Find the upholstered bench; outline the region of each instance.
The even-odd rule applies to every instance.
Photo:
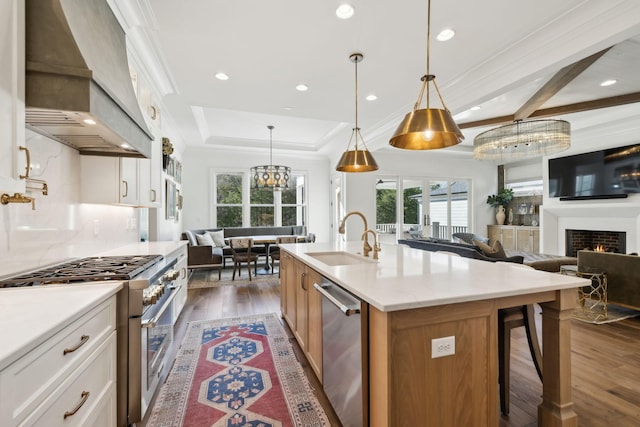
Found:
[[[209,265],[220,256],[219,263],[223,269],[226,265],[226,260],[232,258],[232,252],[227,243],[227,239],[233,237],[240,237],[264,235],[289,235],[306,236],[306,226],[283,226],[281,227],[240,227],[197,229],[185,230],[182,234],[182,240],[188,240],[188,253],[189,257],[188,262],[189,268],[210,268]],[[253,251],[261,255],[266,255],[264,248],[259,246],[252,249]],[[207,242],[205,236],[210,236],[213,242]],[[207,259],[208,253],[210,253],[211,259]]]

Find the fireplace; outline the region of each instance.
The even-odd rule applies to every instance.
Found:
[[[626,253],[626,232],[584,230],[566,229],[565,243],[566,249],[566,256],[576,257],[579,250],[595,250],[605,252]]]

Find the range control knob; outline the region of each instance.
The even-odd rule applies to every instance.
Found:
[[[179,276],[179,271],[177,270],[171,270],[165,274],[164,278],[165,277],[167,281],[172,281],[178,278]]]

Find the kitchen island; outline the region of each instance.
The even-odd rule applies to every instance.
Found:
[[[498,426],[497,311],[502,308],[538,303],[543,307],[542,329],[544,378],[542,402],[538,410],[538,423],[542,426],[577,426],[577,416],[573,410],[571,398],[570,317],[576,302],[576,289],[587,284],[586,280],[557,274],[525,269],[512,264],[487,262],[393,245],[383,245],[379,260],[363,259],[359,262],[348,254],[362,254],[362,242],[337,243],[281,244],[284,251],[311,270],[335,283],[363,301],[363,317],[367,319],[363,356],[367,377],[363,381],[369,404],[364,419],[371,426],[423,425],[428,426]],[[432,358],[432,339],[454,337],[454,355]]]

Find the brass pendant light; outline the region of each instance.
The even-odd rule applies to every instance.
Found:
[[[349,59],[355,64],[355,126],[352,131],[351,137],[346,151],[342,155],[336,167],[336,171],[347,172],[366,172],[378,170],[378,165],[366,146],[363,139],[358,126],[358,89],[357,64],[363,60],[363,55],[359,53],[355,53],[350,55]],[[355,144],[353,150],[349,150],[349,148],[355,136]],[[362,142],[364,149],[360,149],[358,143],[358,136]]]
[[[419,150],[439,149],[459,144],[465,138],[454,121],[446,106],[435,81],[435,75],[430,74],[429,68],[430,62],[430,30],[431,0],[428,1],[427,59],[426,66],[426,74],[421,78],[422,86],[417,100],[412,111],[406,115],[389,142],[391,146],[404,149]],[[431,81],[434,86],[444,109],[430,108],[430,96],[429,85]],[[426,109],[419,109],[426,89]]]

